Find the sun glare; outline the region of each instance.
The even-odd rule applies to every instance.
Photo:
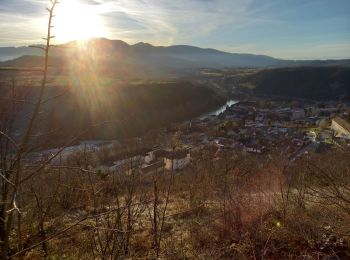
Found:
[[[76,40],[85,40],[91,38],[97,37],[101,37],[105,36],[105,31],[102,22],[101,18],[96,11],[96,7],[80,3],[78,0],[67,0],[65,1],[61,1],[57,8],[55,19],[53,23],[55,27],[55,34],[57,41],[62,42],[66,42]]]

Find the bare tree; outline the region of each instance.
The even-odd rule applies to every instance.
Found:
[[[14,138],[12,130],[13,130],[14,117],[17,110],[17,102],[18,98],[13,87],[12,88],[11,102],[7,119],[2,118],[1,129],[0,133],[1,139],[1,159],[2,163],[1,168],[1,183],[2,189],[1,195],[0,216],[1,220],[0,231],[2,259],[7,259],[11,251],[22,251],[21,221],[22,215],[20,202],[21,190],[23,183],[25,162],[24,157],[28,150],[34,127],[38,119],[44,98],[48,77],[48,66],[49,52],[51,45],[51,39],[54,37],[51,31],[55,8],[59,0],[51,0],[51,7],[47,9],[49,13],[46,41],[45,47],[41,47],[45,53],[44,58],[43,73],[38,96],[34,104],[34,108],[29,118],[29,122],[20,141]],[[18,225],[15,231],[18,238],[18,245],[16,249],[12,246],[11,237],[15,223]]]

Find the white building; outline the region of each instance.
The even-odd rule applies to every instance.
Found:
[[[156,159],[155,154],[155,152],[153,151],[151,151],[147,153],[144,159],[145,163],[148,164],[149,164]]]
[[[190,162],[190,154],[188,150],[180,150],[178,151],[170,152],[164,157],[165,169],[168,170],[180,170],[186,167]]]
[[[145,157],[145,161],[146,165],[149,165],[160,161],[164,162],[164,168],[167,170],[180,170],[186,167],[190,162],[190,155],[189,150],[180,150],[172,151],[161,149],[156,149],[158,150],[149,151]]]
[[[243,152],[247,152],[251,153],[260,154],[263,152],[263,148],[265,147],[258,145],[247,145],[249,146],[245,146],[243,149]]]
[[[339,117],[335,117],[337,118],[332,119],[331,129],[333,130],[336,137],[340,137],[342,138],[349,139],[350,141],[350,124],[343,119]]]
[[[160,159],[165,157],[169,152],[169,151],[159,148],[148,152],[145,156],[144,160],[146,164],[151,164],[151,163],[156,161]]]

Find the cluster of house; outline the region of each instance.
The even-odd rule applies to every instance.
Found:
[[[213,144],[217,146],[219,152],[223,150],[228,150],[246,153],[262,154],[262,153],[274,150],[283,150],[292,157],[299,155],[306,151],[312,151],[319,152],[330,148],[332,143],[338,139],[346,140],[350,140],[349,124],[342,117],[349,115],[349,108],[345,105],[330,105],[320,108],[313,106],[300,106],[297,108],[275,106],[269,107],[261,106],[252,100],[248,102],[241,102],[226,108],[224,112],[217,116],[210,116],[206,118],[192,121],[188,124],[183,126],[181,130],[181,139],[185,144],[196,147],[202,147],[209,144]]]

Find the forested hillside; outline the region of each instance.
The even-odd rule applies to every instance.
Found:
[[[350,98],[350,67],[296,67],[294,68],[285,68],[261,70],[255,73],[249,74],[241,78],[239,85],[243,91],[248,91],[253,94],[273,96],[291,97],[317,100]]]
[[[81,81],[75,82],[62,83],[58,86],[51,86],[46,93],[45,98],[49,100],[50,105],[45,104],[41,116],[41,120],[37,127],[43,132],[53,133],[47,137],[49,141],[41,140],[47,143],[64,142],[66,138],[83,132],[82,138],[116,138],[129,137],[145,134],[148,130],[166,126],[173,122],[192,118],[216,108],[225,102],[225,97],[211,88],[184,81],[145,81],[122,83],[111,82],[111,83]],[[25,125],[26,115],[34,108],[29,102],[24,104],[23,113],[18,116],[17,124],[19,133]],[[28,95],[34,99],[36,95],[37,88],[33,86],[26,86],[20,89],[24,96]],[[11,83],[1,89],[3,96],[11,95]]]

